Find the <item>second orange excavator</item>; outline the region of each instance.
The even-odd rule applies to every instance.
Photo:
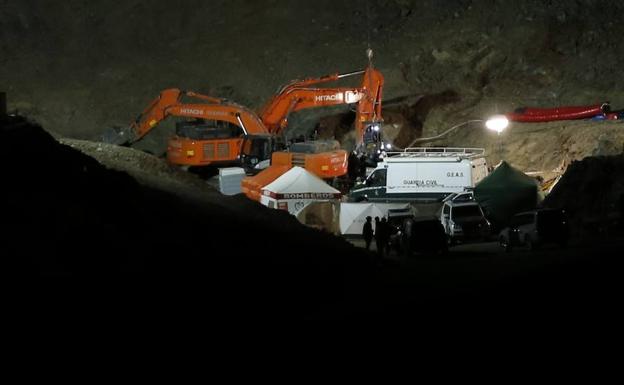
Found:
[[[275,135],[281,135],[288,126],[288,117],[292,112],[312,108],[346,104],[357,104],[355,125],[356,135],[356,147],[361,147],[366,144],[371,144],[375,141],[374,135],[367,135],[366,129],[373,130],[378,129],[381,122],[381,104],[384,81],[383,74],[370,66],[364,70],[341,74],[335,74],[321,77],[294,81],[280,89],[262,108],[259,115],[269,132]],[[358,75],[362,75],[360,87],[329,87],[323,88],[310,86],[336,81]]]
[[[370,66],[364,70],[343,74],[336,74],[319,78],[294,81],[284,87],[261,109],[260,116],[270,132],[275,135],[281,135],[285,130],[290,113],[303,109],[353,103],[357,104],[354,126],[356,133],[356,151],[371,158],[376,157],[379,150],[380,138],[382,95],[384,79],[380,72]],[[348,154],[345,150],[339,149],[337,143],[333,148],[330,142],[313,142],[295,143],[288,151],[280,151],[272,153],[271,166],[254,176],[245,178],[242,183],[242,191],[251,199],[260,201],[261,188],[273,181],[294,166],[300,166],[324,179],[332,179],[346,174]],[[318,88],[312,86],[362,74],[362,81],[359,87]]]

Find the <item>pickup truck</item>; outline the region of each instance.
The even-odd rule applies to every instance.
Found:
[[[480,205],[475,201],[462,201],[458,202],[450,200],[445,201],[440,211],[439,219],[443,226],[450,245],[461,243],[479,242],[488,240],[490,236],[491,226],[489,222],[485,217]]]

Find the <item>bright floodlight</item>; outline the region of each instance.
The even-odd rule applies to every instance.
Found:
[[[373,130],[377,132],[380,131],[380,126],[379,124],[375,124],[374,126],[373,124]]]
[[[506,129],[509,124],[509,122],[505,115],[495,115],[486,121],[486,127],[491,130],[495,131],[499,134]]]
[[[392,147],[393,146],[389,143],[387,144],[386,145],[386,149],[390,150]]]

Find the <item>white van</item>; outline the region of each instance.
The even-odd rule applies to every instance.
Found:
[[[485,157],[485,150],[477,148],[445,148],[423,147],[421,148],[409,148],[397,153],[389,153],[377,166],[364,182],[355,186],[349,194],[349,200],[357,202],[366,201],[401,202],[416,201],[440,201],[450,194],[464,191],[473,187],[489,173]]]

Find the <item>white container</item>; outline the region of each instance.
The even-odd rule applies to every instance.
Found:
[[[219,169],[219,188],[221,193],[225,195],[233,195],[241,193],[241,185],[242,179],[246,176],[244,169],[239,167],[231,167],[229,168],[225,168]]]

